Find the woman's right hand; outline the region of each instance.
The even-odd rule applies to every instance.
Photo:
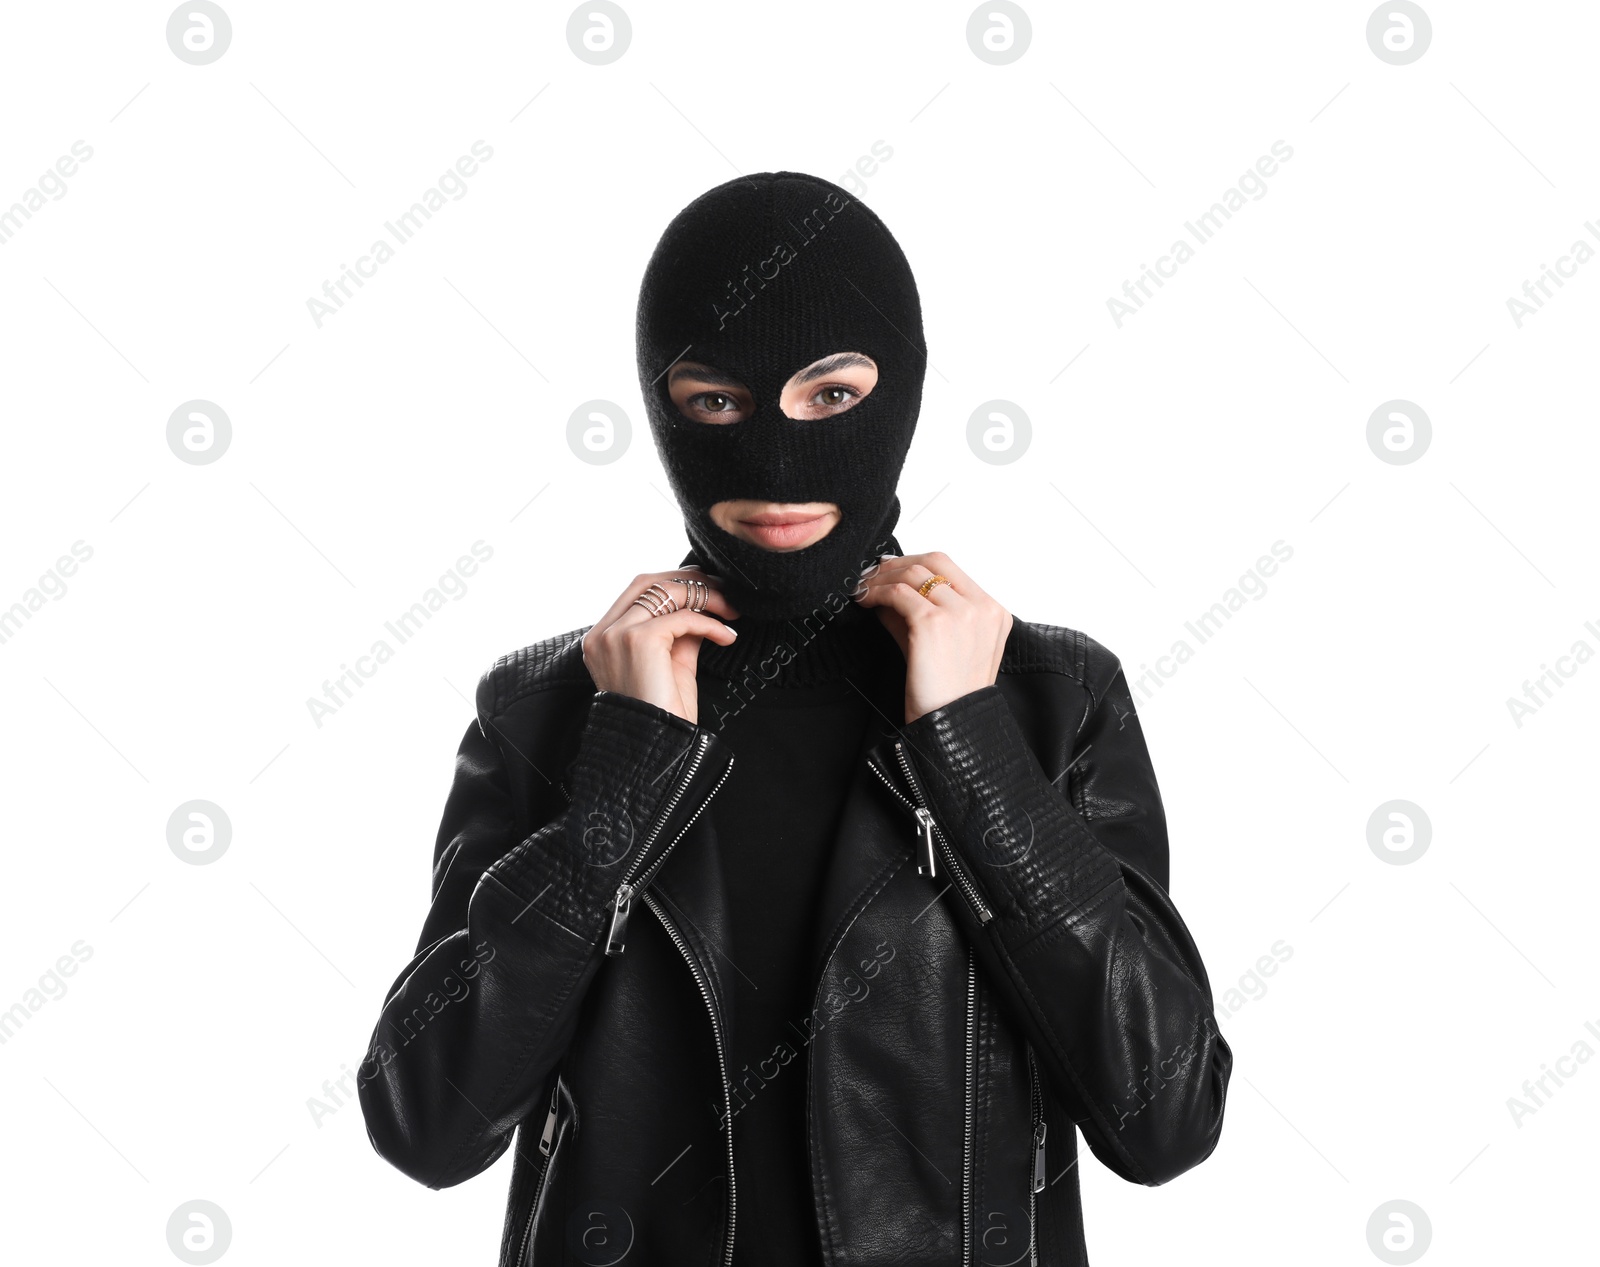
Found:
[[[597,688],[636,697],[696,724],[698,719],[696,671],[700,646],[704,637],[726,647],[736,639],[735,630],[714,617],[737,618],[738,613],[721,591],[722,579],[694,566],[638,575],[582,639],[582,659]],[[633,602],[653,583],[660,585],[680,603],[679,610],[654,617]],[[707,582],[710,593],[704,613],[689,610],[687,587],[672,578],[686,574]]]

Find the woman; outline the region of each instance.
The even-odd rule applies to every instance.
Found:
[[[1199,955],[1168,895],[1165,815],[1118,661],[1083,633],[1016,620],[943,553],[900,555],[896,485],[918,415],[925,360],[918,293],[905,255],[877,217],[839,188],[806,175],[745,176],[705,193],[671,222],[649,262],[638,303],[638,368],[646,407],[692,546],[679,569],[640,574],[594,624],[507,655],[482,678],[437,841],[432,905],[414,958],[389,994],[361,1072],[361,1102],[375,1148],[401,1170],[434,1188],[475,1176],[516,1143],[500,1263],[1085,1263],[1073,1128],[1124,1179],[1158,1185],[1203,1160],[1217,1144],[1231,1063]]]

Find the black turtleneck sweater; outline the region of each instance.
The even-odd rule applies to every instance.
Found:
[[[841,813],[872,710],[862,693],[871,677],[894,668],[900,653],[874,613],[853,603],[830,619],[787,622],[730,621],[741,636],[731,649],[703,642],[697,672],[700,725],[718,735],[736,756],[727,781],[710,804],[729,900],[735,1009],[729,1056],[738,1206],[734,1261],[742,1267],[816,1267],[821,1261],[806,1144],[807,1020],[812,1010],[819,901]]]

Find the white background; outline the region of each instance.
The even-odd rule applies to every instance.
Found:
[[[1594,562],[1594,353],[1600,262],[1589,262],[1518,329],[1505,303],[1599,218],[1593,5],[1431,4],[1433,43],[1412,65],[1387,65],[1368,48],[1366,3],[1029,7],[1033,42],[1012,65],[987,65],[967,47],[965,4],[631,5],[632,45],[612,65],[587,65],[568,46],[563,5],[227,3],[233,42],[217,62],[194,67],[168,50],[165,4],[10,5],[0,35],[0,208],[83,140],[94,154],[0,249],[0,608],[20,600],[77,540],[94,554],[0,649],[7,841],[0,1010],[20,1001],[77,941],[93,954],[0,1048],[7,1250],[30,1262],[170,1263],[167,1216],[194,1197],[220,1204],[234,1228],[226,1262],[493,1262],[510,1163],[442,1194],[414,1185],[374,1155],[353,1102],[316,1122],[306,1102],[357,1060],[426,910],[432,842],[478,674],[513,647],[592,622],[636,571],[674,566],[686,546],[640,407],[631,335],[638,278],[659,233],[682,204],[737,173],[790,168],[837,180],[879,141],[892,150],[861,194],[901,240],[921,284],[931,363],[920,428],[901,482],[903,548],[946,550],[1021,618],[1085,629],[1139,675],[1278,540],[1294,557],[1139,707],[1171,821],[1172,886],[1222,999],[1280,941],[1293,955],[1220,1024],[1237,1057],[1221,1146],[1206,1164],[1159,1190],[1125,1185],[1086,1157],[1083,1201],[1094,1262],[1369,1263],[1368,1216],[1392,1198],[1419,1204],[1433,1227],[1427,1262],[1549,1262],[1592,1253],[1598,1060],[1517,1123],[1506,1102],[1599,1024],[1592,785],[1600,663],[1589,662],[1519,727],[1505,703],[1600,623]],[[321,329],[305,303],[480,139],[494,157]],[[480,539],[494,555],[428,625],[319,728],[307,702]],[[1106,304],[1281,139],[1294,157],[1120,330]],[[568,414],[599,397],[633,419],[633,446],[613,465],[583,463],[566,443]],[[233,841],[214,865],[187,865],[166,844],[168,815],[197,797],[226,810]],[[1032,447],[1008,465],[980,462],[965,440],[968,415],[998,397],[1032,418]],[[234,433],[220,461],[191,466],[167,447],[167,417],[193,398],[222,406]],[[1396,398],[1427,411],[1433,443],[1414,464],[1380,462],[1365,439],[1371,411]],[[1428,852],[1398,867],[1368,848],[1368,816],[1394,798],[1420,805],[1433,825]]]

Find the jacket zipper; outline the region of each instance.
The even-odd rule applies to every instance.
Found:
[[[731,772],[731,759],[718,782],[675,836],[652,858],[650,849],[693,779],[711,742],[711,734],[702,732],[696,739],[696,747],[687,772],[674,788],[638,854],[625,875],[613,900],[612,917],[605,953],[611,957],[624,952],[624,938],[634,899],[653,879],[672,851]]]
[[[649,893],[643,893],[643,900],[657,916],[690,968],[711,1019],[727,1115],[725,1130],[728,1183],[728,1214],[727,1235],[723,1259],[724,1267],[730,1267],[732,1262],[737,1205],[733,1148],[731,1083],[728,1075],[724,1036],[709,984],[683,937],[661,906]]]
[[[877,761],[869,759],[869,765],[895,796],[910,809],[918,822],[918,840],[923,850],[918,863],[919,874],[934,875],[935,846],[944,860],[945,868],[962,891],[981,924],[986,924],[992,919],[992,913],[929,810],[919,782],[901,743],[896,741],[894,748],[898,762],[915,800],[906,796]]]
[[[972,950],[969,945],[967,955],[967,990],[965,1080],[965,1105],[962,1191],[963,1267],[969,1267],[972,1261],[975,1237],[972,1214],[973,1157],[977,1038],[976,1031],[976,968]]]
[[[981,923],[988,923],[992,915],[928,808],[922,788],[900,741],[893,745],[899,765],[915,800],[906,796],[877,761],[869,759],[869,765],[894,795],[915,813],[919,827],[919,838],[924,848],[923,858],[919,860],[919,873],[934,876],[935,843],[955,883],[960,887]],[[972,1215],[973,1155],[977,1045],[976,1022],[976,998],[977,982],[974,952],[969,944],[967,951],[967,995],[962,1213],[963,1266],[970,1265],[974,1251],[975,1231]]]
[[[514,1267],[527,1267],[527,1257],[540,1197],[551,1167],[554,1135],[558,1118],[559,1100],[559,1078],[552,1092],[551,1102],[539,1143],[539,1148],[542,1158],[540,1173],[534,1190],[522,1241]]]
[[[1025,1045],[1029,1075],[1030,1104],[1033,1126],[1033,1147],[1029,1201],[1030,1239],[1030,1267],[1038,1267],[1037,1215],[1037,1194],[1044,1189],[1046,1176],[1045,1155],[1046,1125],[1042,1090],[1032,1045]]]

